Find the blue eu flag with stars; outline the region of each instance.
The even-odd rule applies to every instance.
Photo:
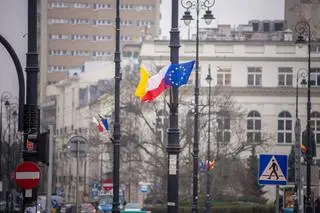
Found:
[[[174,87],[179,87],[183,85],[187,84],[189,78],[195,62],[194,60],[189,62],[178,64],[171,64],[165,76],[165,84]]]

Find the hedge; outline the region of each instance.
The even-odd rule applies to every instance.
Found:
[[[212,213],[274,213],[275,211],[273,206],[267,205],[247,205],[233,204],[235,205],[230,205],[214,206],[212,209]],[[147,207],[146,209],[147,211],[151,211],[153,213],[166,213],[167,209],[163,207]],[[179,209],[179,213],[191,213],[191,207],[180,207]],[[203,207],[199,207],[199,212],[203,212]]]

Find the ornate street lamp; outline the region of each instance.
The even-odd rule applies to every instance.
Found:
[[[4,105],[5,105],[7,117],[8,131],[7,151],[7,173],[8,187],[6,193],[6,212],[9,213],[9,203],[10,195],[11,185],[10,168],[10,152],[11,134],[11,117],[10,106],[10,102],[7,100],[6,100]]]
[[[119,213],[120,211],[119,205],[120,205],[119,201],[120,179],[120,141],[121,137],[120,122],[120,92],[121,70],[121,66],[120,61],[121,63],[120,46],[120,0],[116,0],[116,12],[115,25],[116,23],[115,30],[116,35],[115,38],[116,41],[115,46],[115,53],[114,57],[115,67],[115,95],[114,93],[115,103],[114,108],[115,110],[113,140],[113,196],[112,213]]]
[[[167,129],[168,137],[168,142],[166,147],[168,156],[168,170],[167,193],[167,213],[179,213],[179,164],[180,142],[179,144],[180,136],[180,132],[178,122],[179,121],[178,116],[179,94],[179,87],[170,87],[170,101],[169,106],[170,110],[169,119],[170,120],[168,130]],[[169,45],[170,49],[170,62],[173,64],[179,64],[179,58],[180,36],[179,27],[178,23],[179,5],[179,0],[172,0],[171,8],[172,8],[171,20],[170,41]]]
[[[194,94],[195,98],[194,115],[194,131],[193,154],[193,194],[192,209],[192,213],[198,213],[198,184],[199,162],[198,156],[199,150],[199,17],[200,9],[207,9],[203,17],[203,18],[208,25],[215,19],[211,12],[210,8],[214,6],[216,0],[197,0],[196,2],[191,0],[181,0],[182,7],[186,9],[182,18],[186,25],[189,25],[193,19],[190,10],[195,8],[196,12],[196,55],[195,78],[195,87]]]
[[[296,79],[296,113],[295,130],[294,128],[295,136],[295,186],[296,196],[294,210],[295,208],[295,213],[298,213],[302,211],[302,196],[301,189],[302,191],[301,170],[301,163],[300,165],[301,154],[300,147],[301,125],[298,112],[298,103],[299,89],[299,85],[307,85],[306,76],[307,78],[307,73],[305,72],[300,72],[303,71],[307,71],[303,69],[299,69],[297,72]],[[299,83],[300,79],[302,81]]]
[[[307,178],[306,183],[307,187],[306,192],[306,200],[305,205],[306,213],[312,213],[311,188],[311,165],[313,156],[312,155],[312,151],[310,150],[312,146],[311,143],[311,129],[310,125],[311,119],[310,121],[311,109],[311,95],[310,91],[311,81],[310,77],[311,67],[310,68],[311,62],[311,43],[310,45],[311,37],[311,29],[309,23],[304,20],[302,20],[297,23],[295,27],[295,31],[299,34],[296,43],[299,47],[305,43],[307,42],[308,48],[308,66],[307,70],[308,75],[307,82],[307,126],[308,150],[306,155],[307,173]],[[307,36],[307,40],[306,42],[305,36]]]

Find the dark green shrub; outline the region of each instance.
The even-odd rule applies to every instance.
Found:
[[[274,209],[273,206],[269,205],[253,205],[234,203],[228,203],[230,204],[218,205],[213,207],[212,213],[274,213]],[[153,213],[166,213],[168,208],[164,207],[147,207],[146,209],[147,211],[151,211]],[[191,213],[191,206],[185,207],[187,206],[181,206],[179,209],[179,213]],[[199,207],[199,212],[203,212],[203,206]]]

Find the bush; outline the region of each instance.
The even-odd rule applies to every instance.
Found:
[[[218,206],[214,206],[212,210],[212,213],[272,213],[275,211],[274,210],[273,206],[267,205],[250,205],[246,204],[240,205],[242,204],[233,203],[235,204],[229,204]],[[166,213],[168,208],[164,207],[147,207],[146,209],[147,211],[151,211],[153,213]],[[189,207],[183,206],[179,208],[179,213],[191,213],[191,206]],[[200,207],[199,205],[199,212],[203,212],[203,208],[202,206]]]

